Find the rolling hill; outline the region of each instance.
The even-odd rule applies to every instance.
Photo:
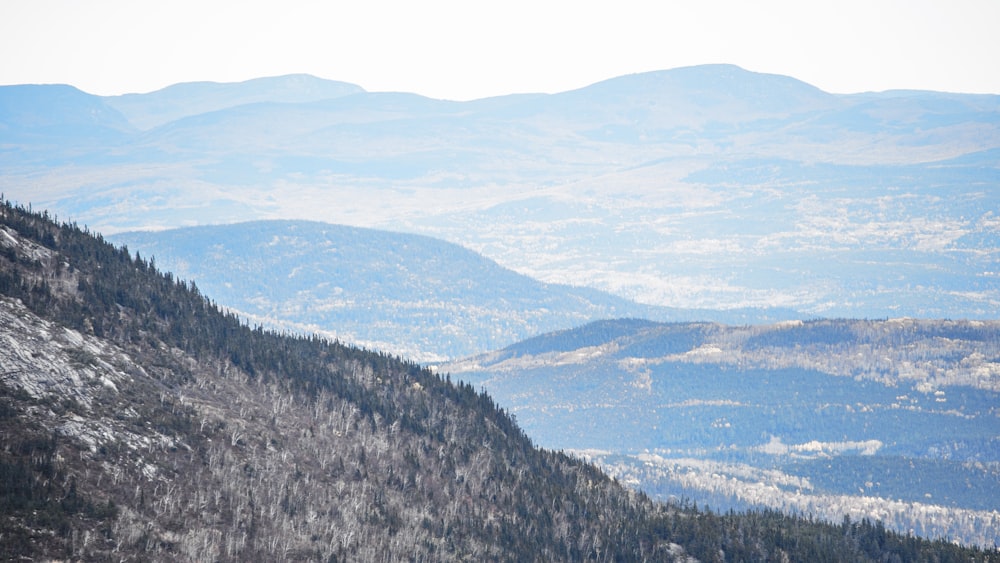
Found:
[[[360,86],[341,82],[325,80],[308,75],[299,74],[276,77],[261,78],[238,83],[201,82],[178,84],[147,94],[127,94],[103,98],[107,104],[121,113],[137,128],[145,130],[190,116],[256,103],[303,103],[329,99],[364,92]]]
[[[316,333],[430,364],[496,349],[541,333],[578,326],[594,320],[624,316],[638,316],[660,320],[714,320],[733,323],[759,322],[796,318],[796,312],[777,310],[697,311],[642,305],[592,289],[542,283],[507,269],[466,248],[424,236],[303,221],[263,221],[238,224],[194,227],[166,231],[118,233],[107,238],[155,261],[159,268],[196,283],[200,290],[220,304],[257,322],[301,333]]]
[[[502,350],[441,366],[442,370],[485,390],[506,406],[539,445],[573,451],[602,465],[618,478],[660,498],[685,497],[720,508],[764,507],[829,519],[877,517],[896,530],[934,537],[946,536],[985,546],[998,541],[1000,474],[998,407],[1000,400],[1000,326],[998,322],[892,319],[880,321],[848,320],[795,321],[755,326],[728,326],[709,323],[658,323],[642,320],[603,321],[526,340]]]
[[[521,94],[464,102],[429,99],[406,93],[366,92],[355,86],[296,75],[227,85],[191,84],[120,98],[88,97],[86,103],[62,107],[54,94],[69,87],[45,86],[29,98],[31,115],[51,115],[68,124],[88,123],[93,107],[108,118],[73,135],[1,113],[0,188],[8,197],[85,223],[103,233],[273,219],[300,219],[429,235],[474,249],[505,267],[548,283],[591,287],[649,305],[702,309],[785,307],[824,317],[998,318],[996,267],[1000,236],[996,185],[1000,179],[1000,96],[910,91],[832,95],[790,77],[756,73],[728,65],[709,65],[617,77],[578,90],[549,95]],[[12,87],[0,90],[0,98],[14,96]]]

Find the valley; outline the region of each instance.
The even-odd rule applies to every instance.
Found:
[[[618,478],[661,498],[687,498],[722,509],[766,507],[838,521],[842,516],[878,518],[898,531],[959,538],[984,546],[997,540],[1000,473],[998,408],[1000,398],[1000,322],[894,319],[883,321],[821,320],[738,327],[704,323],[654,323],[647,321],[607,321],[537,337],[499,351],[444,365],[439,368],[486,390],[509,408],[520,424],[543,446],[562,448],[597,463]]]
[[[778,309],[690,310],[644,305],[586,287],[543,283],[509,270],[466,248],[423,236],[302,221],[262,221],[149,232],[113,233],[107,239],[145,257],[154,257],[157,266],[198,284],[199,289],[242,317],[281,330],[318,334],[432,364],[500,348],[538,334],[606,318],[640,317],[658,320],[714,320],[731,323],[755,323],[796,318],[798,312]]]
[[[596,467],[564,453],[536,447],[510,414],[487,394],[403,360],[314,337],[283,334],[246,325],[201,295],[195,286],[74,225],[4,202],[0,210],[0,430],[5,446],[0,452],[0,555],[10,559],[55,560],[371,561],[387,559],[551,561],[618,560],[805,559],[816,552],[851,561],[946,559],[991,562],[996,552],[896,533],[868,519],[834,525],[769,511],[717,514],[682,503],[658,503],[608,477]]]

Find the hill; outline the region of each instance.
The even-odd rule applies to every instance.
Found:
[[[17,85],[0,87],[0,153],[12,158],[3,160],[12,169],[58,166],[70,164],[81,158],[90,158],[94,152],[101,153],[130,139],[135,129],[124,116],[100,98],[88,94],[68,85]]]
[[[655,504],[615,483],[587,463],[534,447],[509,416],[486,395],[400,360],[312,337],[290,337],[243,325],[205,299],[193,285],[157,271],[149,262],[76,227],[4,202],[0,209],[0,429],[5,447],[0,452],[0,548],[7,559],[247,561],[428,559],[441,560],[677,560],[690,554],[703,558],[803,559],[818,552],[846,560],[989,559],[996,554],[896,535],[867,520],[832,527],[764,512],[751,517],[723,516]]]
[[[238,83],[197,82],[177,84],[154,92],[143,94],[128,94],[103,98],[107,103],[121,113],[137,128],[147,130],[186,117],[254,103],[299,103],[319,101],[364,92],[360,86],[347,83],[320,79],[309,75],[300,74],[277,77],[261,78]]]
[[[459,246],[424,236],[303,221],[264,221],[225,225],[194,227],[164,231],[110,234],[109,240],[154,259],[158,268],[197,283],[200,289],[219,303],[258,322],[298,332],[312,332],[424,362],[438,362],[496,349],[544,332],[578,326],[597,319],[632,316],[663,320],[714,320],[728,322],[758,322],[796,317],[792,311],[696,311],[641,305],[597,290],[537,282]]]
[[[287,337],[241,325],[234,316],[223,314],[193,287],[72,226],[61,226],[7,205],[2,210],[0,271],[3,385],[2,523],[4,557],[176,560],[373,560],[377,557],[450,559],[487,558],[581,558],[594,547],[590,539],[568,550],[534,543],[552,532],[584,541],[581,526],[593,528],[597,545],[619,544],[622,554],[634,549],[614,538],[634,518],[656,513],[647,501],[615,485],[595,469],[561,455],[535,449],[506,414],[486,396],[396,359],[310,337]],[[602,490],[619,523],[605,529],[610,513],[583,498]],[[565,510],[567,529],[554,531]]]
[[[443,366],[457,377],[487,391],[514,414],[530,436],[546,447],[570,450],[596,462],[622,480],[661,498],[685,497],[717,507],[760,507],[809,514],[838,523],[843,517],[877,517],[896,530],[986,545],[999,541],[997,511],[1000,507],[1000,425],[996,416],[1000,397],[1000,326],[998,322],[896,319],[880,321],[852,320],[793,321],[763,326],[729,326],[707,323],[659,323],[635,320],[605,321],[533,338],[505,349]]]
[[[708,65],[617,77],[577,90],[549,95],[522,94],[465,102],[434,100],[407,93],[364,92],[353,86],[294,76],[223,85],[191,84],[120,98],[89,97],[89,103],[130,119],[125,130],[108,137],[68,137],[41,126],[2,138],[0,187],[9,198],[79,220],[104,233],[276,219],[302,219],[428,235],[468,247],[510,269],[548,283],[587,286],[646,304],[689,309],[789,308],[813,317],[997,318],[998,195],[994,187],[1000,179],[1000,96],[903,91],[841,95],[826,93],[793,78],[752,72],[729,65]],[[34,95],[32,114],[62,116],[51,95]],[[170,110],[153,116],[161,102]]]

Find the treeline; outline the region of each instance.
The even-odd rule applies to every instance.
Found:
[[[111,246],[98,235],[4,201],[0,207],[0,289],[39,317],[112,344],[139,363],[115,389],[85,384],[90,406],[1,387],[4,447],[0,454],[0,519],[4,524],[4,557],[215,561],[467,560],[568,561],[591,560],[635,561],[680,559],[689,554],[703,560],[992,561],[998,554],[896,535],[874,523],[838,527],[766,513],[717,515],[684,505],[660,505],[613,482],[593,466],[567,456],[534,447],[509,414],[484,393],[400,359],[317,338],[251,328],[201,295],[194,285],[158,271],[153,261]],[[102,358],[80,358],[67,352],[81,373],[114,368]],[[80,442],[65,425],[68,420],[95,428],[89,445]]]
[[[853,522],[847,517],[837,526],[802,517],[789,516],[773,510],[752,510],[747,512],[718,514],[692,506],[686,517],[672,518],[668,527],[668,533],[684,546],[689,553],[702,561],[771,561],[776,553],[787,555],[790,561],[838,562],[847,561],[918,562],[957,562],[979,559],[989,561],[997,560],[997,554],[976,552],[944,541],[929,542],[914,536],[900,535],[887,530],[880,522],[863,519],[859,522]]]
[[[796,324],[775,327],[747,328],[748,335],[744,347],[749,350],[810,345],[834,346],[840,344],[853,346],[864,345],[877,345],[887,347],[899,347],[921,340],[944,339],[970,341],[996,344],[1000,339],[1000,334],[995,323],[962,321],[906,319],[891,320],[815,319]]]

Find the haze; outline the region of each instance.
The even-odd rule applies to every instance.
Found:
[[[437,0],[416,3],[391,0],[334,3],[304,0],[278,2],[167,2],[38,0],[0,3],[0,84],[67,83],[97,95],[152,91],[177,82],[205,80],[227,82],[299,72],[358,84],[371,91],[408,91],[439,98],[461,100],[519,92],[560,92],[623,74],[707,63],[732,63],[754,71],[791,75],[834,93],[907,89],[1000,93],[1000,76],[994,65],[1000,39],[994,28],[1000,17],[1000,3],[989,0],[800,2],[781,0],[754,2],[715,0],[693,3],[660,3],[625,0],[617,3],[513,0],[492,3]]]

